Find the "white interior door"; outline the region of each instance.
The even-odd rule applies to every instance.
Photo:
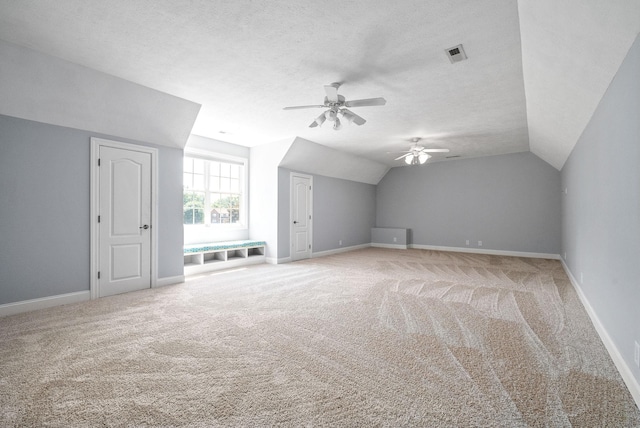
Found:
[[[298,260],[311,257],[312,243],[311,239],[312,229],[312,220],[311,211],[312,207],[311,200],[311,177],[297,174],[291,174],[291,234],[292,260]]]
[[[99,169],[99,265],[98,288],[100,297],[143,289],[151,286],[151,154],[118,148],[100,146],[99,151],[100,164]]]

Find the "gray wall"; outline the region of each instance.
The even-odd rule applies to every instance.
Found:
[[[640,96],[640,39],[637,38],[562,170],[562,186],[567,189],[562,206],[562,256],[566,252],[566,263],[577,281],[583,281],[580,286],[598,317],[636,377],[640,382],[640,372],[633,362],[633,341],[640,341]]]
[[[392,168],[377,186],[376,227],[395,227],[411,229],[410,244],[453,247],[466,247],[465,240],[470,240],[469,248],[478,248],[478,240],[483,242],[482,249],[555,254],[559,254],[561,237],[560,225],[561,207],[560,173],[530,152],[487,157],[434,163],[421,166],[409,166]]]
[[[90,237],[89,213],[90,205],[90,137],[99,137],[133,143],[134,141],[4,116],[0,116],[0,304],[45,297],[89,289]],[[158,219],[159,239],[158,272],[160,278],[183,275],[182,250],[182,150],[157,146],[159,150],[159,208]]]
[[[308,174],[313,177],[312,193],[313,197],[313,253],[371,243],[371,229],[375,223],[375,209],[376,189],[374,185],[318,175]],[[278,240],[280,244],[278,250],[278,259],[290,257],[290,227],[289,223],[290,209],[290,170],[283,168],[279,168],[278,175]],[[338,244],[342,239],[342,246]]]

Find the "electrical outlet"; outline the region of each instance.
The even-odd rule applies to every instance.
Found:
[[[393,242],[397,242],[397,237],[394,237],[393,240]]]
[[[565,186],[564,191],[565,196],[568,192],[567,188]]]
[[[636,340],[635,344],[634,353],[634,359],[636,366],[640,367],[640,345]]]
[[[470,245],[470,241],[468,240],[466,240],[466,244],[467,246]]]
[[[482,241],[478,241],[478,246],[481,247],[482,245]]]
[[[339,246],[343,245],[342,244],[342,240],[339,240]]]

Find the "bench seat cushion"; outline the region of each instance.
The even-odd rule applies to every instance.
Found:
[[[189,254],[223,250],[241,248],[248,248],[264,246],[267,245],[265,241],[240,240],[236,241],[229,241],[219,242],[200,244],[196,244],[184,246],[184,254]]]

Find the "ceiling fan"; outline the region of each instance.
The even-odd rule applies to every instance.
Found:
[[[432,156],[428,153],[447,153],[451,150],[447,149],[442,149],[436,148],[428,149],[422,146],[418,145],[421,138],[412,138],[413,146],[404,154],[396,158],[395,160],[399,160],[404,158],[405,163],[410,165],[423,164]]]
[[[367,121],[346,108],[348,107],[379,106],[387,104],[383,97],[346,101],[344,96],[338,94],[338,89],[342,83],[335,82],[324,86],[326,95],[324,99],[324,104],[320,105],[312,105],[285,107],[284,110],[302,109],[311,108],[324,108],[328,109],[315,119],[308,127],[314,128],[321,125],[327,120],[334,122],[333,129],[338,131],[341,127],[340,115],[349,122],[358,125],[362,125]]]

